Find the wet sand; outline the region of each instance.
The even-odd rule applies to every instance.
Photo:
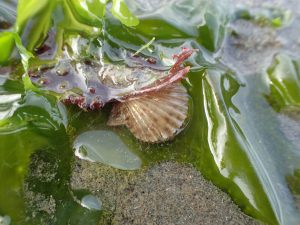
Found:
[[[88,189],[102,200],[104,208],[111,212],[110,218],[106,218],[113,224],[130,224],[134,225],[149,224],[157,225],[162,224],[190,225],[211,224],[261,224],[244,214],[235,203],[233,203],[229,196],[215,186],[210,182],[204,179],[199,172],[190,165],[181,164],[174,162],[167,162],[154,165],[144,171],[132,172],[121,171],[105,166],[84,161],[77,161],[72,177],[71,182],[72,188],[76,189]]]

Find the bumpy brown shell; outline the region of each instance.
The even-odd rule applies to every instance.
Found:
[[[185,88],[180,83],[176,83],[170,85],[163,89],[140,96],[136,98],[126,100],[125,102],[116,103],[113,108],[108,121],[108,125],[113,126],[126,125],[136,138],[142,141],[154,143],[155,142],[163,142],[172,139],[180,130],[187,116],[188,110],[188,103],[189,97]]]

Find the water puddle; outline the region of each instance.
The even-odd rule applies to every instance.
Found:
[[[97,211],[101,210],[102,204],[102,202],[96,197],[92,195],[85,195],[81,200],[81,205],[86,208],[92,210],[99,210]]]
[[[104,164],[109,165],[115,168],[126,170],[135,170],[140,168],[142,163],[141,159],[131,151],[121,139],[118,135],[111,131],[102,130],[104,131],[91,131],[85,132],[79,135],[75,140],[73,145],[75,149],[75,155],[80,158],[86,160],[93,162],[99,162]]]

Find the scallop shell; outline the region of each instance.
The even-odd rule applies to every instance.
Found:
[[[154,143],[155,142],[163,142],[172,139],[180,130],[187,116],[188,110],[188,103],[189,97],[185,88],[179,83],[175,83],[163,89],[143,95],[137,98],[128,99],[124,102],[120,102],[115,104],[112,110],[107,124],[110,126],[126,125],[136,138],[142,141]]]

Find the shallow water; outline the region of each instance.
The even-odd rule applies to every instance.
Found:
[[[99,209],[102,205],[86,191],[80,192],[71,190],[69,180],[77,150],[72,147],[80,142],[92,146],[80,157],[84,160],[97,161],[123,169],[137,169],[141,166],[145,167],[162,160],[174,160],[192,163],[205,177],[230,194],[234,201],[248,214],[268,224],[300,224],[299,201],[299,191],[295,184],[299,183],[300,148],[299,141],[288,132],[296,136],[300,126],[299,116],[300,42],[295,38],[299,33],[299,15],[296,9],[300,7],[296,0],[283,5],[281,1],[274,5],[255,6],[255,2],[249,1],[243,6],[232,7],[224,1],[192,0],[150,1],[146,4],[141,0],[134,3],[128,1],[129,8],[140,18],[140,23],[137,27],[129,28],[121,24],[108,13],[105,21],[100,21],[91,16],[60,3],[56,5],[52,3],[30,21],[25,21],[23,25],[22,38],[28,49],[33,50],[43,33],[41,29],[52,18],[51,26],[57,31],[56,44],[62,43],[63,37],[67,42],[77,33],[100,44],[87,53],[99,55],[99,47],[104,54],[106,61],[131,65],[132,61],[125,57],[127,52],[135,52],[143,45],[155,37],[151,52],[146,50],[142,52],[145,56],[155,57],[164,61],[180,51],[181,47],[188,47],[200,49],[188,61],[192,68],[187,81],[183,82],[192,98],[187,126],[174,140],[167,143],[150,145],[138,142],[126,128],[118,127],[113,129],[105,126],[111,105],[107,105],[101,112],[85,112],[74,107],[58,103],[52,94],[24,90],[20,77],[22,73],[20,63],[16,63],[15,71],[1,67],[0,106],[0,216],[11,219],[11,224],[38,224],[46,218],[45,213],[41,212],[33,218],[29,216],[33,207],[29,206],[24,196],[40,194],[51,203],[51,199],[61,203],[53,209],[55,224],[65,224],[69,218],[69,224],[94,224],[104,215],[95,210],[91,210],[77,203],[89,196],[90,206]],[[38,159],[31,157],[33,152],[42,152],[53,176],[44,176],[36,167],[29,170],[38,172],[36,176],[26,176],[30,162]],[[98,135],[109,135],[105,139],[101,139],[103,149],[95,147]],[[14,10],[15,4],[8,1],[0,2],[0,8],[9,7]],[[17,53],[13,52],[10,60],[5,66],[19,61]],[[8,21],[14,21],[15,12],[3,16]],[[45,61],[34,59],[31,65],[42,65]],[[116,145],[120,147],[121,157],[118,152],[106,151],[110,148],[116,149]],[[23,188],[24,178],[29,186]],[[288,18],[283,17],[287,12],[292,16]],[[60,48],[53,50],[60,55]],[[283,21],[278,27],[278,18]],[[104,35],[100,34],[103,27]],[[294,122],[288,123],[288,118]],[[293,35],[286,34],[293,31]]]

